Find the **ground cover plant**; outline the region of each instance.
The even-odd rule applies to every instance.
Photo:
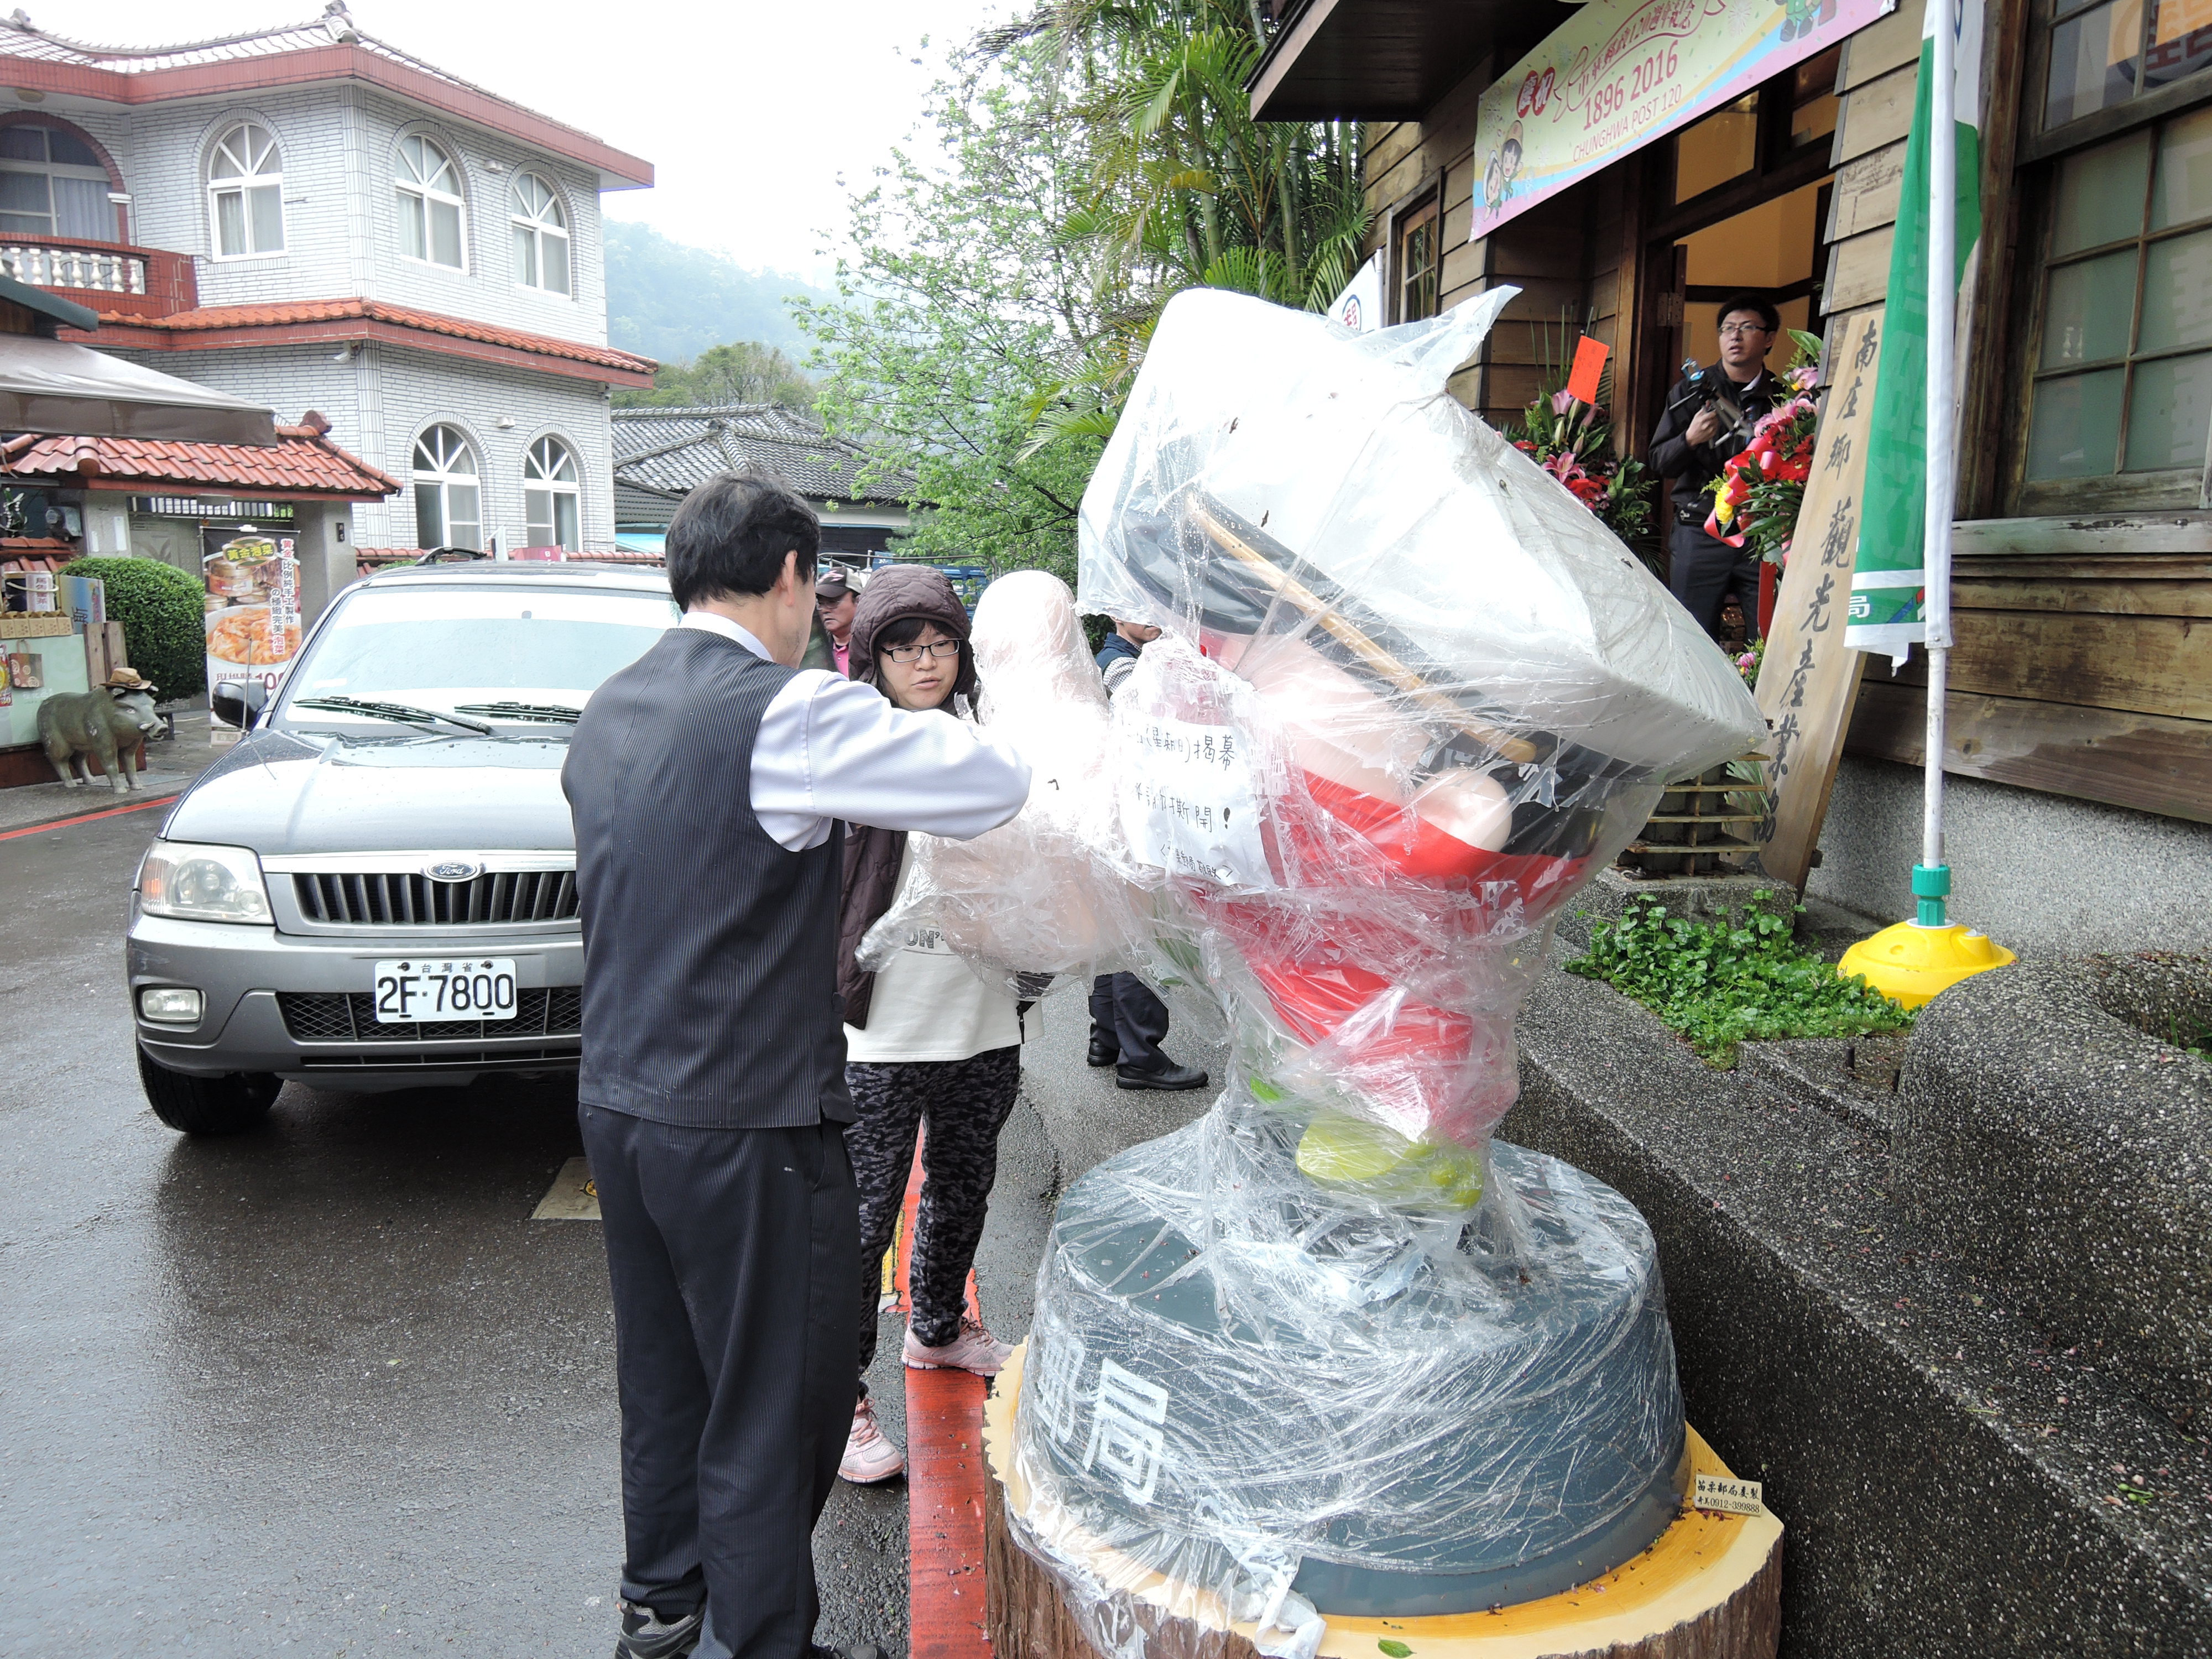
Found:
[[[1568,972],[1610,983],[1649,1008],[1709,1062],[1723,1068],[1734,1066],[1737,1044],[1747,1040],[1854,1036],[1906,1029],[1915,1014],[1868,987],[1863,978],[1841,979],[1832,964],[1794,942],[1794,908],[1775,901],[1755,901],[1738,921],[1699,921],[1671,915],[1656,896],[1632,899],[1620,918],[1595,924],[1588,953],[1565,964]]]

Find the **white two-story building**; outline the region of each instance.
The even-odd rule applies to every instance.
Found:
[[[616,535],[608,404],[612,386],[650,385],[653,362],[608,347],[600,192],[651,185],[651,165],[362,33],[337,0],[310,22],[187,45],[143,48],[84,45],[15,18],[0,21],[0,270],[79,301],[101,313],[100,348],[273,407],[282,422],[319,410],[337,443],[404,483],[404,495],[356,507],[350,538],[356,546],[611,549]],[[191,499],[133,498],[130,550],[193,562],[205,533],[271,509],[250,499],[210,499],[204,489]],[[122,525],[86,526],[87,550],[106,552]]]

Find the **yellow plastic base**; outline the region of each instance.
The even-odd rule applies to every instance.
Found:
[[[1906,1007],[1919,1008],[1944,989],[1974,974],[2013,963],[2015,954],[1960,923],[1935,929],[1902,921],[1849,947],[1838,965],[1840,977],[1863,975],[1872,988]]]

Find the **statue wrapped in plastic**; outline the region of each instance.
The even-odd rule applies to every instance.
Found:
[[[1680,1503],[1685,1434],[1651,1234],[1622,1197],[1562,1162],[1490,1140],[1517,1091],[1513,1024],[1563,902],[1643,824],[1666,781],[1749,750],[1763,727],[1738,677],[1683,610],[1578,501],[1444,392],[1511,293],[1504,289],[1433,321],[1356,337],[1328,320],[1209,290],[1174,300],[1082,506],[1080,608],[1162,628],[1107,712],[1066,638],[1076,611],[1060,585],[1033,573],[994,584],[978,605],[975,641],[988,717],[1024,727],[1042,780],[1021,818],[966,848],[923,844],[900,927],[924,909],[983,973],[1071,973],[1133,963],[1208,989],[1226,1012],[1233,1048],[1226,1090],[1200,1122],[1110,1158],[1070,1184],[1042,1265],[1017,1419],[1018,1542],[1048,1565],[1101,1653],[1140,1659],[1169,1619],[1243,1624],[1264,1652],[1310,1656],[1330,1615],[1467,1612],[1549,1594],[1607,1571],[1651,1543]]]

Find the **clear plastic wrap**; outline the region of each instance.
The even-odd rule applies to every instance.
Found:
[[[1045,768],[1021,818],[964,849],[923,845],[900,915],[925,910],[982,972],[1073,974],[1132,962],[1206,988],[1223,1006],[1232,1039],[1225,1092],[1199,1124],[1110,1159],[1071,1185],[1047,1249],[1015,1442],[1029,1509],[1009,1516],[1017,1540],[1050,1566],[1102,1652],[1142,1659],[1161,1607],[1251,1624],[1263,1651],[1310,1655],[1327,1613],[1455,1612],[1547,1593],[1603,1572],[1649,1544],[1674,1509],[1683,1431],[1651,1237],[1625,1200],[1565,1165],[1488,1140],[1517,1089],[1512,1026],[1560,905],[1638,830],[1667,781],[1744,752],[1764,729],[1734,670],[1674,600],[1576,499],[1443,392],[1511,294],[1503,290],[1430,322],[1357,337],[1327,320],[1207,290],[1174,300],[1082,507],[1082,608],[1162,629],[1104,714],[1038,578],[1006,578],[978,606],[976,650],[990,711]]]

